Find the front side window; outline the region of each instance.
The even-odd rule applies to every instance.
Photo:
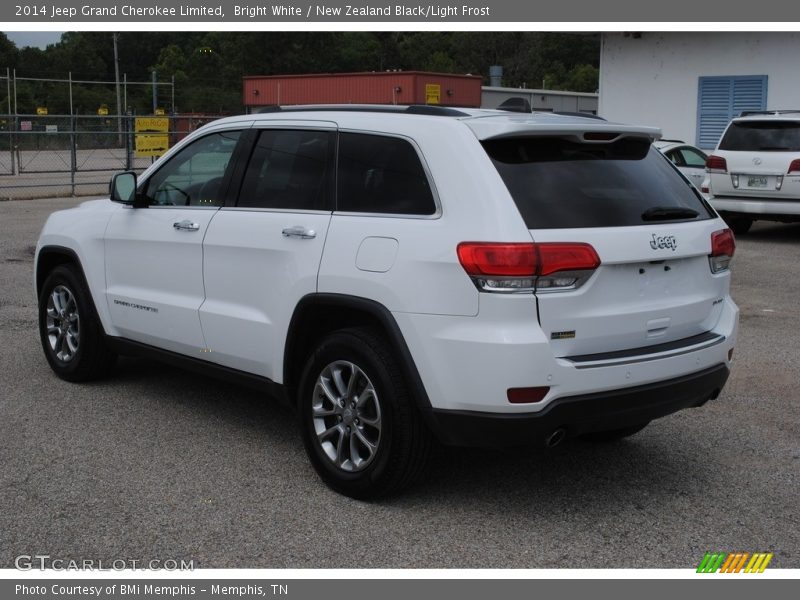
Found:
[[[238,201],[237,207],[297,210],[326,210],[330,193],[330,168],[333,145],[333,134],[325,131],[297,130],[265,130],[260,133],[247,168]]]
[[[221,206],[224,202],[222,184],[226,171],[240,135],[240,131],[228,131],[207,135],[191,143],[168,160],[147,182],[145,194],[151,206]]]
[[[433,215],[436,211],[436,206],[428,179],[416,151],[409,141],[399,138],[368,134],[341,133],[339,140],[337,183],[337,210],[350,212],[413,215]]]

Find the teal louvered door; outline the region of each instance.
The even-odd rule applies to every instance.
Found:
[[[745,110],[766,110],[768,77],[764,74],[756,76],[724,76],[700,77],[698,84],[698,111],[696,145],[704,149],[711,149],[715,148],[725,128],[732,118],[738,116]]]

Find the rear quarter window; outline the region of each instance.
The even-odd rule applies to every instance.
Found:
[[[530,138],[508,138],[484,141],[483,145],[507,187],[529,229],[633,226],[653,223],[644,216],[646,212],[661,208],[667,212],[682,209],[696,212],[697,216],[660,220],[660,222],[690,221],[710,218],[713,214],[692,187],[665,157],[646,140],[627,138],[611,143],[602,144],[580,143],[561,138],[534,137]]]
[[[429,181],[416,150],[409,141],[399,138],[372,134],[340,133],[339,140],[337,179],[337,211],[410,215],[433,215],[437,210]]]

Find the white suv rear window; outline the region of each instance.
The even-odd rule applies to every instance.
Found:
[[[731,123],[720,143],[719,149],[729,151],[800,151],[800,121],[766,121],[744,121]]]
[[[484,141],[483,145],[505,183],[529,229],[635,226],[658,221],[690,221],[711,218],[711,213],[692,186],[682,178],[668,160],[645,140],[627,138],[608,144],[578,143],[560,138],[535,137],[531,138],[508,138]]]

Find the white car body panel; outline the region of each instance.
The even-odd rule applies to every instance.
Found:
[[[302,297],[317,291],[317,275],[331,217],[330,212],[299,212],[250,209],[221,209],[213,221],[204,241],[204,279],[206,296],[199,313],[208,353],[206,358],[212,362],[272,379],[276,382],[283,382],[283,354],[288,327],[295,308]],[[315,237],[308,239],[283,236],[282,230],[298,226],[315,233]]]
[[[170,207],[164,206],[145,209],[126,208],[115,213],[109,222],[105,237],[106,275],[106,301],[114,328],[122,336],[135,341],[160,347],[167,350],[197,356],[206,347],[197,313],[205,297],[203,278],[203,237],[217,209],[196,207]],[[179,230],[173,224],[188,221],[197,225],[197,230]]]

